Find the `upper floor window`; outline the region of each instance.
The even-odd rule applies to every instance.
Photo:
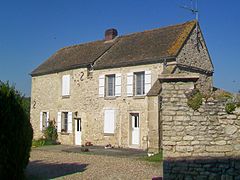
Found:
[[[147,94],[151,87],[151,71],[141,71],[137,72],[131,72],[127,73],[127,96],[143,96]]]
[[[135,74],[134,72],[135,82],[135,95],[144,95],[145,93],[145,83],[144,72],[136,72]]]
[[[121,96],[121,74],[112,74],[110,75],[100,75],[99,78],[99,97],[114,97]]]
[[[111,96],[109,97],[114,96],[115,96],[115,74],[113,75],[106,75],[106,96],[108,97]]]
[[[62,78],[62,96],[69,96],[70,94],[70,75],[63,75]]]

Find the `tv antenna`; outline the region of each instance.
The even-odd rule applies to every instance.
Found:
[[[199,14],[198,5],[198,0],[190,0],[191,2],[191,7],[187,6],[188,5],[180,6],[180,7],[189,11],[193,13],[192,14],[196,15],[195,16],[195,18],[198,22],[199,18]]]
[[[196,46],[199,52],[200,50],[200,48],[199,46],[200,44],[203,49],[203,43],[202,45],[201,39],[199,35],[200,34],[199,27],[199,23],[198,25],[199,19],[199,15],[198,4],[198,0],[190,0],[191,2],[191,7],[187,6],[188,5],[180,6],[180,7],[191,12],[195,15],[195,20],[197,21],[196,24]]]

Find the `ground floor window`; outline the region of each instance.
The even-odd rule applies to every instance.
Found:
[[[40,115],[40,130],[45,130],[48,126],[49,116],[49,112],[41,112]]]
[[[61,131],[63,132],[67,132],[68,130],[68,112],[62,112],[62,116],[61,120],[62,118],[61,125]]]

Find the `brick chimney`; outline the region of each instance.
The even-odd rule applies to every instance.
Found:
[[[105,32],[105,40],[108,41],[114,39],[118,34],[117,30],[113,28],[109,29],[108,28]]]

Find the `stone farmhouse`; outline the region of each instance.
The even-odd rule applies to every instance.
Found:
[[[105,31],[105,38],[102,40],[66,47],[58,51],[34,70],[31,72],[32,80],[31,121],[34,131],[34,139],[43,137],[43,131],[48,125],[49,121],[54,121],[58,132],[58,140],[63,144],[82,145],[89,141],[95,145],[104,145],[111,144],[111,146],[133,148],[146,149],[152,152],[158,152],[162,145],[162,133],[160,97],[161,91],[161,84],[159,80],[160,76],[166,74],[193,74],[198,77],[195,86],[203,92],[211,91],[212,87],[213,66],[201,31],[197,21],[190,21],[184,23],[156,29],[119,36],[116,29],[109,29]]]

